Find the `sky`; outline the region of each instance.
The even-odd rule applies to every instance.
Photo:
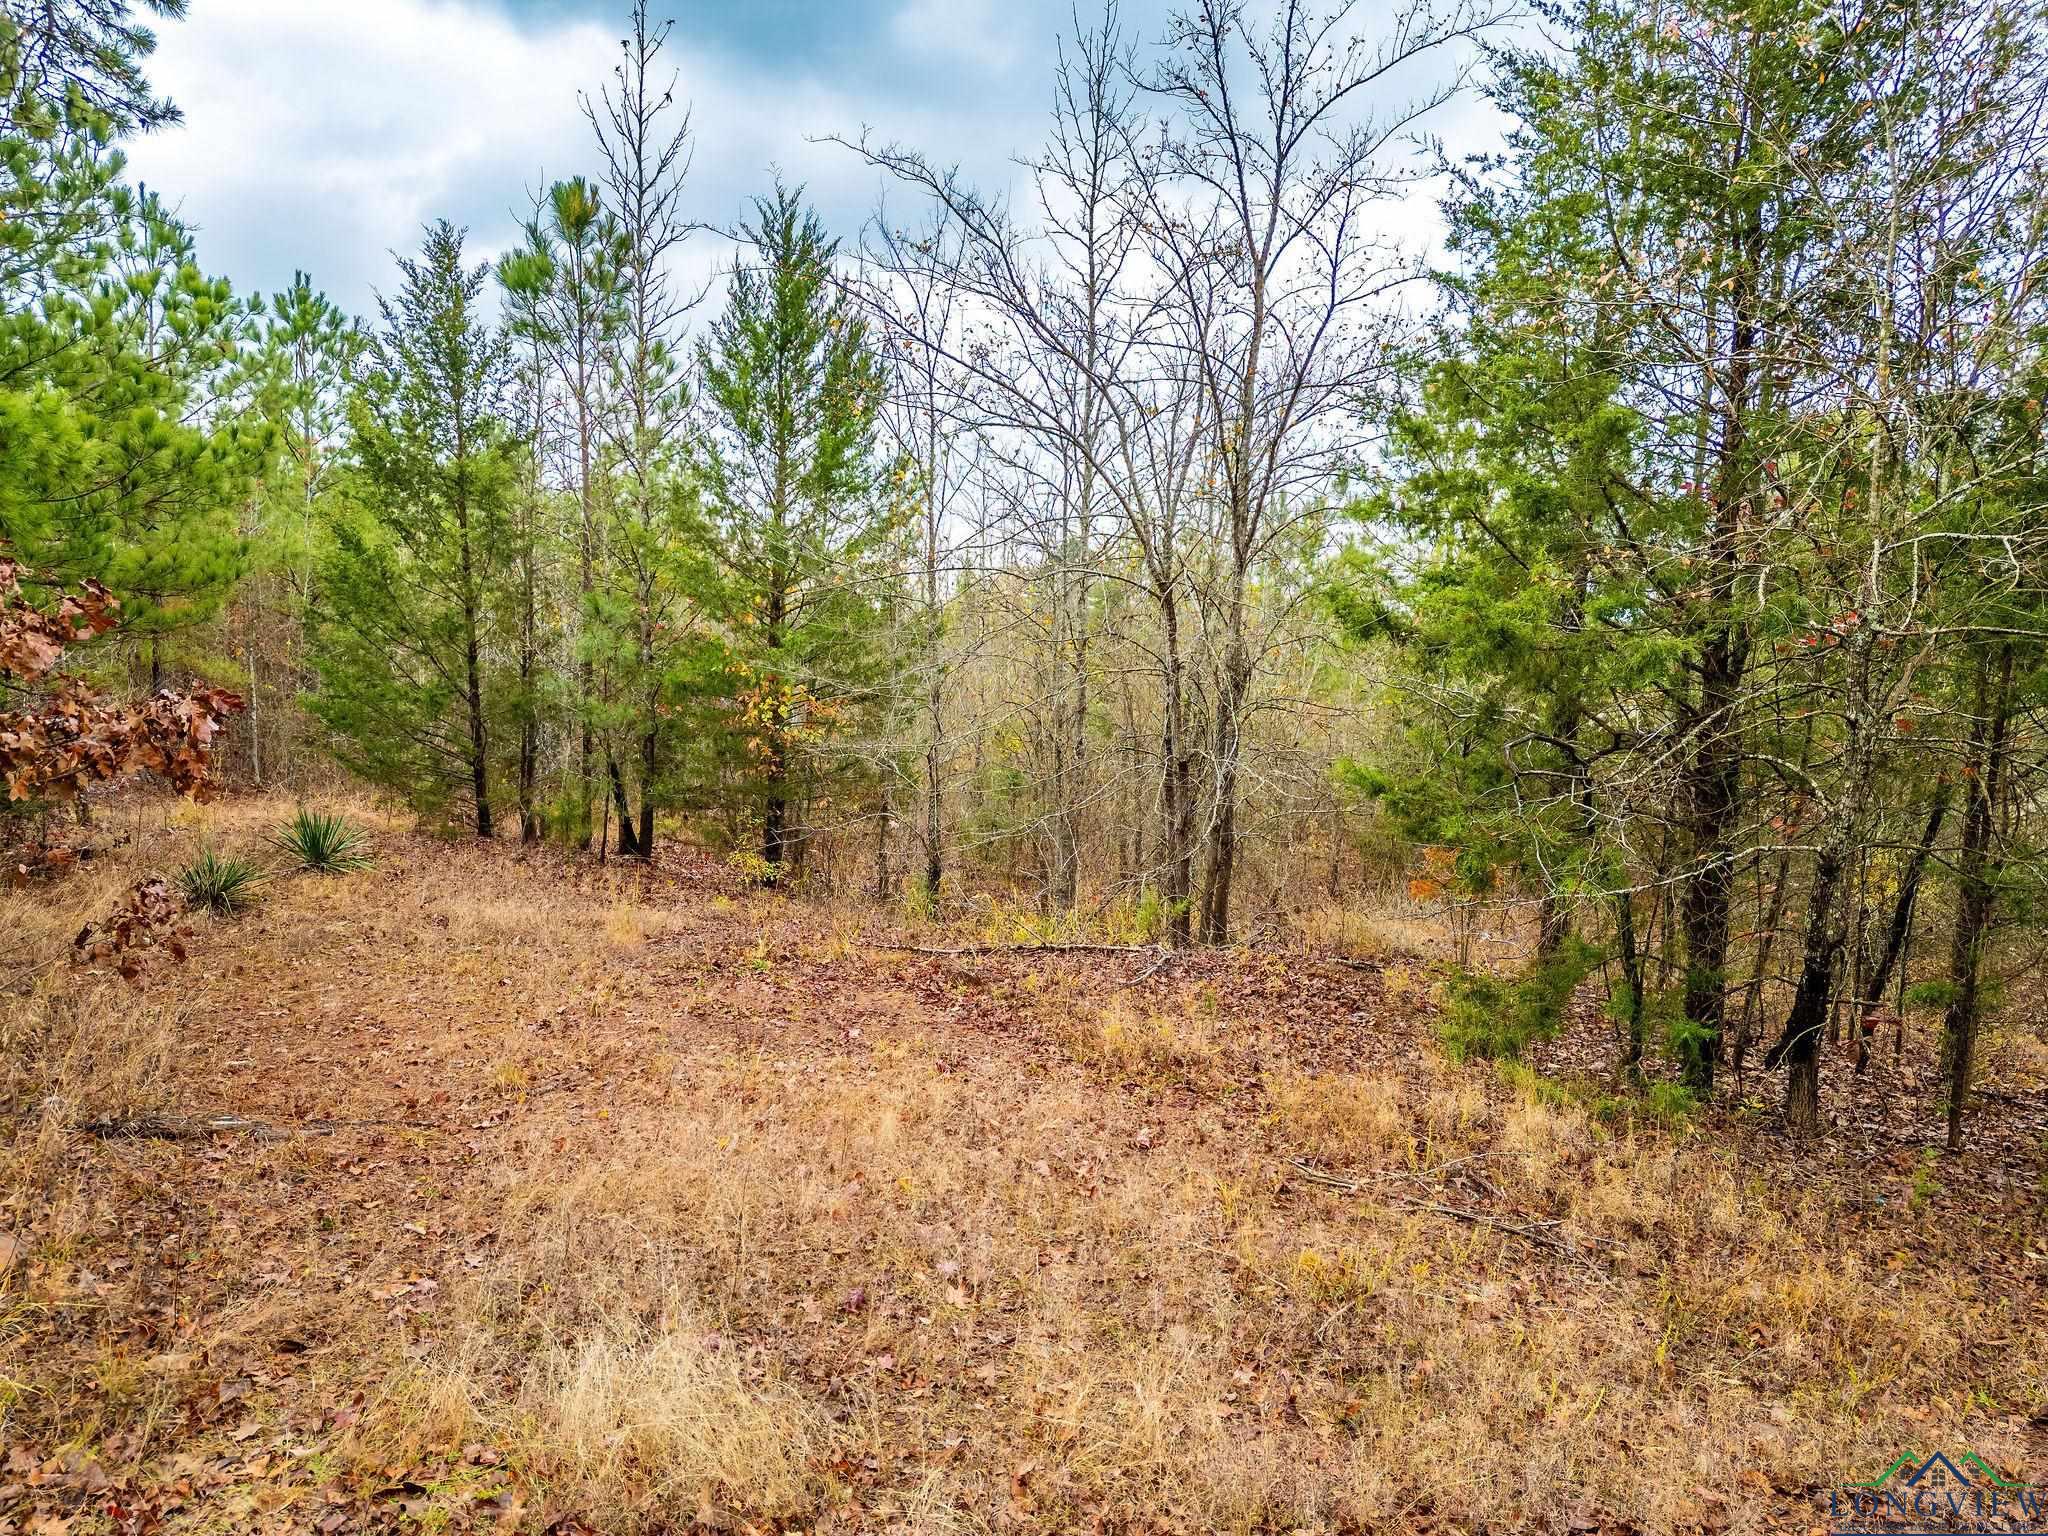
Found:
[[[415,249],[422,223],[444,217],[467,229],[479,260],[511,247],[535,192],[556,178],[596,172],[595,148],[577,97],[602,87],[618,57],[625,0],[192,0],[187,20],[163,24],[148,74],[184,111],[184,123],[129,144],[130,171],[196,226],[200,264],[247,292],[280,290],[300,268],[344,308],[366,315],[393,281],[393,252]],[[1043,137],[1060,37],[1074,35],[1073,0],[672,0],[653,14],[674,19],[667,53],[696,128],[688,212],[714,229],[732,229],[775,174],[803,186],[829,228],[851,246],[885,190],[883,180],[825,134],[898,141],[954,165],[984,189],[1016,185],[1015,157]],[[1488,112],[1470,102],[1446,110],[1436,127],[1454,142],[1494,136]],[[1170,0],[1123,0],[1125,27],[1140,39],[1158,38]],[[693,279],[732,262],[732,244],[707,231],[685,259]],[[1433,194],[1418,194],[1390,217],[1420,240],[1433,230]],[[1362,18],[1382,11],[1381,0],[1363,0]],[[1081,15],[1093,19],[1099,0],[1081,0]]]

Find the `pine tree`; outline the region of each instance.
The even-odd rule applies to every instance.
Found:
[[[150,92],[142,69],[154,40],[124,0],[51,0],[31,14],[0,14],[0,632],[7,801],[66,796],[139,760],[186,788],[196,788],[220,724],[242,701],[222,690],[160,691],[138,709],[107,698],[62,666],[93,671],[91,640],[142,636],[154,683],[162,681],[162,637],[209,618],[240,571],[242,552],[233,512],[260,464],[264,438],[222,407],[222,393],[235,376],[241,313],[225,283],[206,278],[193,262],[190,236],[155,198],[126,188],[118,139],[176,120],[175,108]],[[143,10],[178,16],[182,0],[156,0]]]
[[[370,343],[367,371],[348,404],[352,459],[346,503],[330,520],[331,549],[321,568],[313,653],[321,684],[309,705],[334,733],[343,760],[375,782],[397,789],[427,810],[467,798],[478,837],[492,836],[492,682],[486,675],[494,594],[509,577],[507,506],[514,482],[512,440],[502,413],[509,372],[508,343],[478,312],[489,265],[464,266],[463,233],[443,221],[428,228],[420,257],[400,259],[402,282],[395,297],[379,300],[383,327]]]
[[[273,453],[265,482],[246,508],[243,534],[249,545],[248,567],[231,604],[227,645],[242,665],[249,696],[248,743],[250,776],[260,784],[271,774],[293,771],[303,718],[298,699],[315,681],[305,664],[304,645],[323,521],[322,511],[337,490],[349,391],[364,342],[360,329],[301,271],[287,290],[272,294],[257,321],[255,344],[245,358],[247,413],[268,429]]]
[[[599,419],[613,481],[606,486],[606,569],[589,599],[584,649],[604,678],[603,695],[590,705],[607,738],[606,773],[619,814],[620,850],[645,859],[653,857],[656,807],[679,793],[675,753],[684,738],[677,707],[706,651],[690,572],[688,531],[696,516],[695,490],[681,471],[689,401],[678,353],[682,325],[691,303],[674,289],[669,267],[693,229],[680,207],[693,144],[689,112],[674,101],[674,78],[661,82],[661,56],[671,24],[650,22],[646,0],[636,0],[612,86],[584,105],[598,143],[613,218],[617,323],[605,345],[606,407]],[[630,756],[640,781],[637,814],[629,802],[621,758]]]
[[[169,120],[170,106],[149,96],[139,70],[149,40],[125,21],[126,7],[57,7],[33,30],[0,19],[0,330],[0,538],[12,548],[30,588],[99,580],[120,599],[120,634],[142,640],[153,686],[163,682],[161,636],[211,619],[242,569],[243,552],[235,508],[261,464],[265,439],[223,406],[237,376],[243,311],[224,281],[207,278],[196,265],[190,234],[154,195],[125,187],[115,137]]]
[[[832,272],[837,249],[796,191],[780,187],[758,202],[744,237],[757,256],[733,272],[726,309],[700,353],[706,401],[714,416],[701,464],[713,515],[708,555],[717,570],[719,610],[735,637],[761,800],[762,858],[781,867],[797,840],[788,818],[800,752],[856,700],[870,666],[892,524],[880,497],[873,448],[884,377],[861,318]]]
[[[556,281],[552,253],[540,228],[531,227],[525,245],[499,259],[498,274],[506,297],[507,329],[517,351],[513,390],[518,428],[524,439],[508,525],[508,554],[515,574],[505,593],[505,607],[516,650],[516,684],[508,701],[518,741],[516,787],[523,843],[538,843],[543,830],[537,801],[542,730],[547,708],[546,660],[554,645],[543,612],[543,567],[553,542],[548,528],[549,496],[544,474],[553,426],[552,372],[547,351],[551,331],[545,302]]]
[[[529,225],[529,245],[538,260],[528,274],[543,285],[527,298],[523,320],[555,371],[572,431],[578,509],[576,714],[578,739],[577,842],[587,848],[592,837],[597,786],[595,730],[599,696],[595,650],[586,631],[598,581],[599,553],[604,531],[606,364],[624,323],[620,283],[625,254],[617,222],[606,212],[598,186],[578,176],[552,184]]]

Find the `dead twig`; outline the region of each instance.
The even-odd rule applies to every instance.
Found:
[[[1363,1186],[1359,1181],[1328,1173],[1299,1160],[1290,1160],[1290,1166],[1309,1181],[1347,1193],[1357,1193]]]
[[[1484,1212],[1473,1211],[1398,1194],[1388,1197],[1398,1204],[1510,1234],[1577,1257],[1577,1245],[1568,1236],[1560,1237],[1547,1230],[1561,1225],[1556,1219],[1527,1223],[1511,1222]]]
[[[1159,955],[1153,964],[1131,980],[1127,985],[1138,985],[1150,980],[1176,958],[1176,951],[1161,947]]]
[[[10,993],[32,981],[39,975],[53,968],[64,956],[58,954],[37,965],[15,972],[4,983],[0,983],[0,993]]]
[[[958,957],[1010,953],[1051,952],[1122,954],[1151,954],[1160,947],[1152,945],[1126,945],[1083,943],[1046,943],[984,944],[955,947],[934,947],[861,940],[862,947],[888,952],[947,957]]]
[[[248,1133],[262,1140],[289,1140],[290,1133],[265,1123],[237,1115],[185,1116],[144,1114],[124,1117],[105,1117],[81,1123],[75,1128],[87,1134],[104,1139],[202,1140],[216,1134]]]
[[[1370,1176],[1369,1182],[1375,1183],[1402,1180],[1434,1182],[1453,1170],[1484,1159],[1492,1154],[1486,1150],[1451,1159],[1426,1170],[1397,1169],[1380,1171]],[[1354,1194],[1364,1188],[1367,1181],[1331,1174],[1299,1159],[1292,1159],[1289,1165],[1304,1177],[1316,1183]]]
[[[122,1117],[105,1117],[77,1124],[77,1131],[103,1139],[203,1140],[215,1135],[247,1134],[264,1141],[281,1141],[303,1136],[331,1134],[340,1129],[382,1127],[424,1130],[434,1128],[423,1122],[383,1119],[339,1120],[316,1118],[295,1127],[280,1127],[239,1115],[225,1114],[190,1116],[148,1114]]]
[[[1581,1248],[1581,1240],[1570,1232],[1551,1230],[1563,1227],[1558,1219],[1518,1222],[1482,1212],[1389,1192],[1384,1197],[1398,1205],[1502,1232],[1557,1252],[1605,1277],[1605,1269]],[[1302,1177],[1325,1187],[1354,1195],[1368,1187],[1365,1181],[1330,1174],[1296,1158],[1289,1163]],[[1397,1170],[1377,1175],[1375,1181],[1431,1177],[1483,1158],[1489,1154],[1482,1152],[1451,1160],[1426,1174]],[[1588,1239],[1603,1244],[1605,1239]]]

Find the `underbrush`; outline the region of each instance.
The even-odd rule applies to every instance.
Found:
[[[1552,954],[1530,965],[1521,976],[1507,981],[1485,973],[1462,971],[1448,982],[1446,1002],[1437,1033],[1445,1051],[1455,1063],[1473,1059],[1517,1060],[1531,1041],[1554,1034],[1575,991],[1602,959],[1599,949],[1570,937]]]

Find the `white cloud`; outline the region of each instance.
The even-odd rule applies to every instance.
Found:
[[[533,192],[551,178],[596,171],[597,154],[576,97],[607,82],[619,54],[613,25],[566,21],[521,27],[485,0],[201,0],[187,21],[163,27],[151,79],[184,109],[185,124],[130,145],[131,176],[152,185],[198,227],[200,261],[246,290],[280,288],[299,267],[348,309],[369,313],[374,288],[391,286],[391,251],[416,248],[421,224],[441,216],[471,229],[471,252],[481,260],[511,245]],[[1012,136],[1030,135],[1037,125],[983,110],[964,122],[923,107],[885,82],[861,82],[858,95],[834,82],[772,76],[770,60],[755,66],[691,50],[680,28],[665,55],[679,74],[678,99],[692,105],[697,148],[686,212],[716,229],[731,229],[768,182],[771,165],[806,188],[831,228],[852,242],[881,185],[848,151],[812,140],[873,126],[879,138],[934,145],[972,170],[1006,174]],[[699,283],[730,259],[727,245],[708,233],[692,243],[679,275]]]
[[[1021,24],[1026,7],[997,0],[908,0],[891,18],[892,38],[911,53],[959,61],[987,71],[1004,71],[1016,66],[1024,52]]]
[[[150,75],[185,110],[185,124],[131,145],[131,168],[197,225],[200,261],[245,291],[278,289],[301,267],[347,309],[370,313],[373,288],[392,284],[391,251],[416,249],[421,223],[443,216],[470,229],[473,255],[488,258],[516,241],[518,220],[546,179],[595,171],[597,155],[576,95],[606,83],[619,52],[613,24],[563,19],[515,25],[496,0],[198,0],[186,21],[164,25]],[[903,0],[884,27],[890,44],[826,79],[764,46],[747,55],[709,51],[680,26],[669,42],[681,100],[692,103],[697,145],[686,212],[716,229],[732,229],[775,169],[804,187],[829,227],[851,244],[885,186],[848,151],[815,139],[862,132],[923,149],[993,192],[1016,187],[1015,155],[1045,132],[1055,32],[1071,24],[1066,6],[1045,0]],[[1383,226],[1416,240],[1437,234],[1430,190],[1383,209]],[[709,233],[692,242],[677,275],[696,286],[731,260],[729,245]],[[1466,100],[1440,124],[1498,141],[1483,105]],[[913,199],[892,193],[891,214],[907,218]]]
[[[370,285],[388,282],[389,248],[411,249],[423,222],[443,216],[471,225],[480,256],[510,241],[528,188],[585,160],[586,133],[574,98],[577,86],[603,77],[617,44],[608,28],[585,24],[524,32],[485,7],[418,0],[356,0],[342,4],[277,4],[275,0],[206,0],[191,22],[164,28],[151,76],[184,110],[186,124],[131,146],[132,174],[156,187],[200,227],[201,260],[246,282],[276,287],[299,265],[352,309],[368,308]]]

